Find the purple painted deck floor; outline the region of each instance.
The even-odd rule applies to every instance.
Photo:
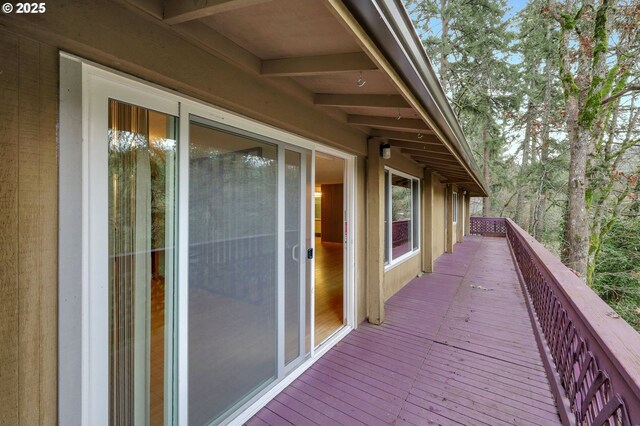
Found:
[[[250,420],[248,425],[306,425],[310,424],[377,425],[387,424],[406,425],[442,424],[489,425],[549,425],[560,424],[552,394],[536,344],[531,324],[506,240],[501,238],[466,237],[465,242],[455,245],[455,254],[445,254],[436,261],[435,272],[413,280],[386,303],[386,321],[381,327],[364,323],[333,348]]]

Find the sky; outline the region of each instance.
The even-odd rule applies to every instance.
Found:
[[[525,6],[527,2],[526,0],[509,0],[508,3],[511,9],[511,11],[507,14],[509,17],[512,16],[525,7]]]

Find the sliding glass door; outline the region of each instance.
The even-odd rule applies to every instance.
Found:
[[[89,86],[86,179],[87,242],[86,263],[87,331],[85,335],[87,372],[83,377],[88,396],[85,408],[90,424],[225,424],[269,392],[311,356],[312,346],[312,247],[313,155],[311,142],[238,117],[213,115],[210,108],[174,98],[94,69],[86,75]]]
[[[305,229],[306,156],[302,150],[286,148],[282,143],[192,116],[189,122],[188,278],[188,338],[189,424],[204,424],[224,419],[286,374],[286,367],[305,356],[305,315],[308,308],[305,302]]]

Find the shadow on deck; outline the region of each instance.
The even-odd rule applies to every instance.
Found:
[[[555,403],[536,342],[531,322],[506,239],[470,236],[455,246],[455,253],[442,255],[436,263],[435,272],[413,280],[386,303],[386,322],[379,327],[364,323],[333,348],[250,420],[249,425],[366,424],[482,424],[499,425],[528,424],[545,425],[560,424]]]

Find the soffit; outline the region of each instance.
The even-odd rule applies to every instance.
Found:
[[[254,57],[252,61],[258,64],[257,71],[266,79],[288,79],[312,94],[317,107],[340,112],[349,124],[392,145],[394,154],[403,156],[446,177],[449,182],[469,182],[470,189],[476,185],[448,144],[437,138],[427,122],[419,118],[425,113],[413,109],[406,92],[407,88],[388,72],[388,68],[380,67],[379,51],[373,52],[343,16],[336,12],[334,2],[313,0],[209,0],[202,6],[186,5],[178,0],[165,0],[165,22],[176,27],[179,32],[181,24],[197,21],[223,38],[212,37],[214,45],[225,39]],[[173,3],[173,10],[186,13],[176,19],[166,7]],[[225,10],[210,11],[211,4],[221,4]],[[365,85],[356,84],[361,74]],[[209,46],[211,51],[219,50],[220,46]],[[327,55],[345,55],[351,57],[335,56],[326,60]],[[190,9],[199,9],[192,15]],[[386,57],[392,68],[394,63]]]
[[[329,94],[333,93],[342,94],[374,94],[397,95],[398,91],[393,85],[386,74],[379,70],[362,71],[362,73],[365,83],[362,87],[358,87],[356,83],[358,80],[360,72],[346,72],[309,76],[302,76],[290,77],[314,93],[318,93]]]
[[[355,52],[360,50],[359,46],[344,28],[326,8],[323,1],[313,0],[274,0],[244,8],[240,8],[201,19],[201,21],[245,49],[262,59],[273,59]]]

